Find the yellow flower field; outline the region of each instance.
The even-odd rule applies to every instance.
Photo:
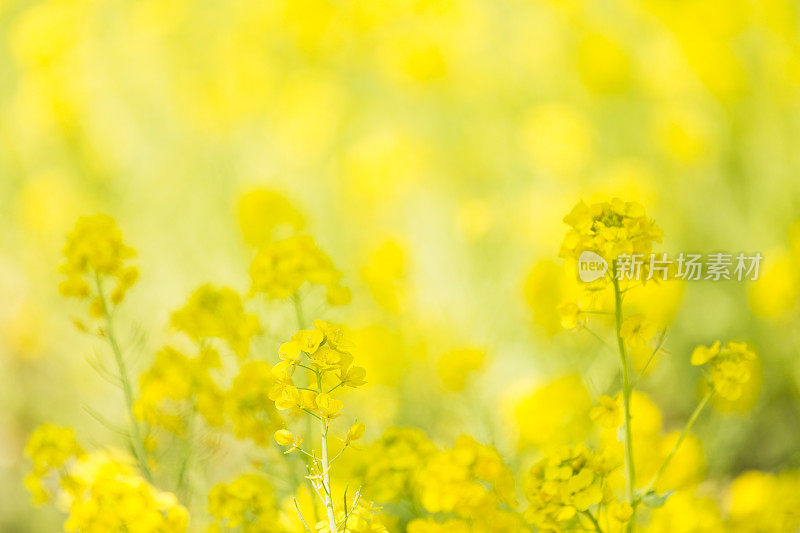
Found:
[[[763,533],[800,531],[800,161],[800,7],[787,1],[325,0],[0,0],[0,499],[0,532],[158,533],[515,533],[520,532]]]

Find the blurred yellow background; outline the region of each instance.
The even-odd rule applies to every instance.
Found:
[[[372,401],[358,407],[373,439],[388,425],[419,425],[433,438],[449,443],[462,432],[493,441],[511,463],[522,448],[580,436],[592,399],[612,381],[615,364],[590,335],[561,332],[555,309],[567,295],[556,257],[565,229],[561,219],[579,199],[595,201],[616,196],[642,203],[665,231],[664,251],[761,252],[765,257],[759,282],[693,282],[654,294],[656,320],[669,325],[668,351],[642,386],[662,410],[665,428],[678,428],[696,403],[698,377],[687,361],[693,347],[722,337],[753,344],[763,361],[760,384],[746,411],[733,406],[699,424],[709,479],[726,480],[748,469],[780,471],[800,465],[800,366],[797,362],[800,280],[800,10],[789,0],[740,1],[352,0],[64,0],[30,1],[0,0],[0,505],[0,531],[52,531],[59,517],[54,510],[33,510],[22,486],[24,442],[33,427],[46,420],[76,427],[86,443],[109,441],[109,432],[85,412],[89,405],[113,419],[123,412],[119,392],[99,379],[86,361],[97,344],[72,327],[78,306],[57,296],[58,272],[65,237],[79,216],[103,212],[115,217],[142,273],[121,312],[138,344],[134,367],[140,373],[170,336],[169,317],[196,287],[208,281],[247,293],[250,253],[239,228],[237,206],[242,195],[257,188],[279,191],[303,214],[307,230],[330,256],[353,293],[353,304],[332,313],[353,328],[368,371]],[[261,325],[283,337],[295,324],[274,308]],[[266,338],[262,358],[273,360],[275,343]]]

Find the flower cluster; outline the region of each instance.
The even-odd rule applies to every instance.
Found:
[[[273,493],[272,486],[264,476],[257,474],[243,474],[227,483],[219,483],[212,488],[208,496],[208,510],[215,521],[209,529],[209,533],[220,533],[224,531],[237,530],[243,533],[278,533],[284,531],[278,522],[278,510]]]
[[[105,453],[96,452],[79,461],[62,481],[71,500],[68,517],[64,525],[65,532],[104,533],[111,531],[128,531],[132,533],[181,533],[187,530],[189,518],[188,512],[172,493],[159,491],[139,476],[131,466]]]
[[[718,341],[709,347],[705,346],[697,346],[691,356],[691,364],[697,366],[708,364],[710,368],[710,381],[714,391],[724,399],[733,401],[740,398],[744,390],[744,385],[751,379],[753,362],[757,359],[755,353],[749,349],[746,343],[736,342],[731,341],[723,345]]]
[[[177,533],[186,531],[188,524],[188,512],[171,493],[159,491],[142,478],[124,457],[117,457],[105,452],[86,453],[78,443],[72,429],[45,424],[35,430],[26,444],[25,453],[33,461],[33,470],[26,478],[25,482],[36,503],[43,503],[56,496],[59,501],[66,504],[69,514],[64,524],[64,530],[68,532],[97,533],[112,531],[127,531],[139,533]],[[45,489],[43,482],[52,474],[55,479],[50,490]]]
[[[359,455],[359,459],[351,468],[353,477],[361,482],[365,495],[378,502],[391,502],[403,500],[411,500],[415,495],[417,473],[438,450],[423,432],[418,429],[394,427],[384,431],[383,435],[368,446]]]
[[[484,365],[486,357],[486,350],[478,348],[468,347],[452,350],[444,354],[439,360],[437,366],[437,371],[442,383],[447,390],[457,392],[463,390],[470,376],[480,370]]]
[[[452,514],[475,525],[477,531],[509,531],[522,529],[518,516],[507,510],[515,508],[515,487],[513,474],[495,449],[478,443],[471,437],[464,435],[458,438],[453,448],[433,455],[417,473],[418,497],[425,510],[433,514]]]
[[[262,293],[271,299],[284,299],[297,295],[299,289],[307,284],[326,287],[327,302],[331,305],[344,305],[350,301],[350,290],[341,284],[342,275],[334,266],[329,256],[319,248],[311,236],[296,232],[304,226],[303,216],[284,197],[272,191],[256,190],[244,196],[239,205],[239,221],[246,242],[258,250],[250,266],[251,293]]]
[[[112,217],[102,214],[79,218],[74,228],[67,238],[63,251],[66,260],[58,270],[67,277],[59,284],[59,290],[63,296],[82,298],[91,298],[90,313],[95,317],[101,317],[108,311],[107,306],[111,304],[116,305],[122,301],[128,289],[134,284],[138,277],[138,269],[127,264],[127,260],[135,255],[135,251],[123,242],[121,233]],[[115,283],[107,302],[104,284],[109,279]]]
[[[610,263],[622,254],[650,254],[654,242],[661,242],[663,232],[653,220],[647,217],[644,207],[635,202],[625,202],[617,197],[608,202],[604,202],[588,205],[580,201],[564,219],[565,223],[571,227],[565,236],[559,252],[559,256],[577,259],[582,252],[589,251],[597,253]]]
[[[343,446],[336,455],[331,456],[328,443],[332,420],[341,416],[344,403],[336,397],[347,387],[355,388],[364,385],[366,372],[363,367],[353,366],[354,359],[350,352],[352,345],[343,327],[315,319],[313,330],[300,330],[279,347],[278,353],[281,360],[271,368],[277,380],[269,391],[269,398],[274,402],[277,409],[288,410],[292,413],[304,413],[318,420],[320,424],[320,455],[300,448],[304,440],[287,429],[276,430],[274,438],[278,444],[287,448],[285,454],[298,450],[310,458],[307,477],[316,493],[324,503],[327,519],[316,524],[316,530],[336,533],[340,531],[363,532],[382,532],[386,529],[374,519],[372,506],[361,499],[360,490],[349,505],[345,493],[344,506],[338,510],[334,503],[331,485],[331,466],[353,442],[362,438],[365,432],[365,424],[357,422],[351,425],[345,437],[341,438]],[[298,367],[302,367],[306,374],[306,386],[294,384],[295,374]],[[304,520],[302,512],[298,507],[299,517]]]
[[[60,470],[70,460],[84,455],[84,451],[78,443],[74,431],[70,428],[56,426],[48,423],[40,426],[31,434],[25,447],[25,455],[31,459],[33,466],[31,473],[26,476],[25,481],[26,488],[31,492],[34,503],[41,504],[49,501],[51,494],[45,488],[43,483],[45,479],[51,472]]]
[[[331,260],[316,244],[309,235],[297,235],[271,242],[259,249],[250,267],[250,275],[252,283],[252,292],[261,292],[273,299],[283,299],[292,296],[306,283],[324,286],[327,290],[327,300],[332,305],[342,305],[348,303],[350,298],[349,290],[340,284],[341,274],[335,269]]]
[[[232,423],[234,435],[241,439],[250,439],[257,444],[262,446],[269,443],[274,431],[283,426],[283,421],[269,396],[269,392],[276,382],[270,365],[263,361],[250,361],[242,365],[225,396],[224,405],[224,411],[226,418]]]
[[[314,320],[314,330],[300,330],[287,342],[282,345],[279,350],[280,362],[273,366],[273,373],[278,379],[269,392],[269,398],[274,401],[277,408],[283,410],[303,410],[310,411],[323,418],[330,419],[338,417],[343,406],[343,402],[330,394],[342,386],[355,388],[364,385],[366,372],[362,367],[353,365],[353,356],[348,352],[349,344],[342,326],[327,323],[320,320]],[[296,368],[306,362],[317,379],[316,390],[309,388],[299,388],[294,384],[293,378]]]
[[[185,333],[195,341],[199,343],[208,338],[218,338],[224,340],[238,356],[244,358],[249,350],[251,337],[261,332],[257,315],[246,313],[240,295],[234,290],[224,287],[219,288],[206,284],[195,290],[190,296],[184,307],[174,312],[171,317],[171,323],[177,329]]]
[[[223,400],[223,393],[210,374],[212,370],[220,366],[219,354],[211,348],[204,349],[198,357],[190,357],[167,345],[159,351],[150,367],[140,376],[139,383],[140,394],[133,406],[134,415],[151,426],[161,428],[177,435],[185,436],[187,419],[194,410],[201,414],[211,426],[220,426],[224,423],[223,414],[219,408]]]
[[[291,232],[301,230],[304,226],[304,217],[285,197],[275,191],[258,189],[244,194],[239,201],[238,208],[238,221],[244,239],[246,243],[256,248],[267,245],[276,238],[277,233],[282,230]]]
[[[771,474],[766,472],[748,471],[737,477],[731,484],[728,495],[730,508],[729,530],[744,533],[755,533],[769,531],[785,533],[797,531],[800,526],[800,472],[790,471],[778,474]]]
[[[620,464],[605,454],[597,453],[582,445],[570,447],[565,447],[545,457],[533,466],[528,476],[525,492],[529,505],[525,513],[526,518],[539,529],[561,531],[573,528],[580,529],[581,525],[587,518],[594,519],[591,512],[600,504],[612,504],[614,496],[604,481]],[[622,515],[626,515],[625,504],[621,502],[622,506],[620,510]],[[586,529],[592,529],[590,524]]]

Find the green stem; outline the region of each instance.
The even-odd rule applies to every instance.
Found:
[[[657,354],[663,346],[666,335],[666,328],[662,333],[656,347],[652,352],[645,364],[640,371],[637,376],[633,381],[632,388],[636,386],[640,379],[642,378]]]
[[[702,399],[694,410],[676,442],[658,471],[652,480],[648,485],[644,491],[645,494],[651,490],[664,472],[688,433],[691,429],[702,411],[714,395],[714,390],[712,387],[707,394]]]
[[[622,294],[619,287],[619,282],[614,275],[612,279],[615,299],[615,318],[617,339],[622,369],[622,377],[624,409],[625,443],[625,460],[627,483],[627,492],[628,500],[634,511],[627,525],[627,531],[630,533],[634,531],[635,514],[636,510],[634,503],[635,471],[633,449],[630,406],[632,389],[630,381],[629,364],[624,340],[621,335],[622,317]]]
[[[337,523],[332,498],[332,494],[329,470],[328,449],[328,443],[327,439],[328,433],[328,420],[322,417],[320,421],[321,435],[321,458],[322,480],[324,492],[324,498],[330,529],[330,533],[337,533],[339,529]],[[317,373],[317,387],[320,394],[323,392],[322,383],[322,377],[320,373]]]
[[[128,374],[128,369],[114,331],[112,318],[103,291],[100,276],[95,274],[98,296],[101,300],[106,326],[106,336],[110,345],[117,365],[124,394],[127,411],[130,418],[131,436],[133,442],[131,448],[147,481],[152,482],[152,475],[147,464],[147,459],[140,427],[134,415],[134,396],[130,378]]]
[[[187,436],[184,445],[184,456],[179,470],[177,487],[176,491],[186,506],[189,507],[191,500],[191,489],[187,481],[187,475],[192,461],[193,453],[194,427],[196,407],[192,400],[188,416],[187,425]]]
[[[302,307],[301,299],[298,292],[294,292],[292,296],[293,305],[295,310],[296,318],[298,326],[298,329],[305,329],[305,321],[303,312]]]

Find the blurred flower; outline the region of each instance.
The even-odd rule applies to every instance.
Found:
[[[214,521],[209,531],[213,533],[235,529],[249,533],[277,533],[284,530],[277,525],[278,510],[273,494],[273,489],[265,477],[257,474],[243,474],[227,483],[219,483],[212,488],[208,495],[208,509]]]
[[[418,473],[417,481],[420,501],[427,511],[433,513],[453,513],[458,517],[472,519],[478,524],[504,524],[515,523],[520,527],[516,517],[505,510],[508,506],[513,506],[515,501],[515,492],[513,475],[501,458],[498,452],[490,447],[479,444],[471,437],[465,435],[458,438],[453,448],[433,455]]]
[[[325,286],[328,291],[328,300],[331,305],[343,305],[349,301],[349,293],[342,294],[340,282],[341,274],[334,268],[331,260],[323,251],[318,248],[310,236],[298,235],[269,243],[258,251],[250,266],[250,275],[252,282],[251,293],[263,293],[270,299],[284,299],[293,295],[306,283]]]
[[[462,348],[446,352],[439,360],[437,366],[438,373],[446,389],[456,392],[461,391],[465,386],[468,378],[483,367],[486,356],[486,350],[477,348]]]
[[[408,262],[404,248],[395,241],[387,240],[380,244],[376,249],[372,251],[368,260],[361,270],[361,277],[367,285],[375,301],[382,307],[390,312],[397,313],[406,306],[405,288],[408,266]]]
[[[577,298],[578,288],[574,275],[569,275],[564,267],[551,260],[541,260],[536,263],[527,275],[524,286],[525,299],[533,314],[534,323],[540,327],[546,335],[553,335],[560,331],[562,327],[571,328],[577,326],[577,317],[572,313],[577,309],[577,305],[573,302],[568,306],[564,303]]]
[[[633,315],[624,320],[620,329],[620,335],[632,348],[639,348],[647,346],[649,342],[655,335],[657,331],[655,325],[650,322],[642,315]]]
[[[614,398],[604,395],[602,395],[597,398],[598,405],[592,408],[589,414],[593,422],[603,427],[616,428],[622,424],[622,413],[621,404],[619,396]]]
[[[589,394],[578,375],[570,374],[553,380],[538,387],[517,398],[513,403],[512,412],[514,424],[519,430],[519,447],[536,446],[552,446],[582,440],[589,431],[589,412],[592,406]]]
[[[730,528],[738,532],[751,533],[762,531],[789,532],[797,530],[800,524],[800,474],[794,469],[781,474],[753,471],[745,472],[734,479],[729,488],[728,499]]]
[[[52,471],[56,471],[62,468],[70,459],[82,457],[85,453],[78,443],[74,432],[71,428],[61,427],[47,423],[38,427],[30,436],[25,446],[24,453],[33,463],[32,472],[26,476],[25,481],[26,488],[31,492],[34,503],[38,505],[49,501],[51,495],[44,487],[42,483],[45,476]]]
[[[95,452],[78,462],[64,479],[66,491],[70,494],[69,515],[64,525],[64,531],[95,533],[126,529],[132,532],[162,531],[166,533],[187,531],[189,516],[187,511],[172,493],[159,491],[138,475],[133,468],[105,453]]]
[[[710,368],[710,380],[715,392],[725,399],[730,400],[736,400],[741,397],[744,390],[744,384],[750,380],[752,373],[750,366],[752,362],[756,360],[756,355],[747,347],[746,343],[730,342],[723,346],[717,341],[711,347],[701,346],[696,347],[691,356],[691,364],[697,366],[709,364]]]
[[[242,365],[229,390],[225,393],[223,406],[226,417],[233,425],[234,434],[239,438],[244,439],[250,438],[257,444],[262,446],[267,444],[276,429],[283,426],[283,421],[276,410],[270,395],[270,391],[276,381],[269,364],[263,361],[251,361]]]
[[[135,255],[135,251],[123,243],[122,236],[113,219],[106,215],[96,215],[89,217],[81,217],[77,222],[73,231],[69,234],[63,251],[66,261],[60,266],[59,271],[68,277],[59,284],[59,290],[62,295],[70,297],[87,298],[94,295],[90,309],[94,316],[101,316],[108,311],[102,284],[108,278],[115,279],[116,285],[110,296],[110,303],[115,305],[122,301],[126,292],[138,278],[138,271],[136,267],[125,265],[126,261]]]
[[[200,287],[192,293],[184,307],[172,313],[171,322],[175,328],[185,333],[200,344],[206,338],[215,337],[225,340],[237,355],[244,358],[248,353],[251,337],[261,332],[257,315],[245,313],[240,294],[226,287],[217,288],[209,284]]]
[[[239,225],[246,243],[257,248],[267,245],[279,235],[280,230],[288,228],[295,231],[303,230],[304,224],[304,219],[301,213],[284,197],[276,192],[268,190],[254,190],[242,196],[239,201],[238,208],[238,217]]]
[[[214,350],[204,349],[199,356],[191,358],[168,346],[161,349],[156,355],[152,365],[139,377],[139,396],[134,404],[133,410],[136,417],[155,427],[159,427],[178,435],[185,435],[187,422],[195,410],[203,416],[208,424],[220,427],[224,422],[224,413],[219,409],[223,401],[223,393],[211,376],[210,371],[220,366],[219,356]]]
[[[695,496],[692,489],[679,491],[669,496],[663,506],[652,510],[652,518],[649,524],[643,529],[648,533],[719,533],[726,531],[718,505],[712,498]]]

